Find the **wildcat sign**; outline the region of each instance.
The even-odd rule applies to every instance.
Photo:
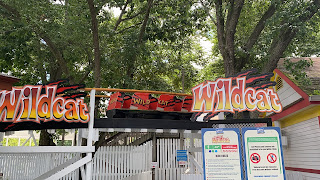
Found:
[[[278,113],[282,111],[282,106],[279,101],[280,100],[278,96],[270,86],[274,86],[276,82],[266,82],[256,85],[257,82],[263,80],[269,80],[273,73],[252,76],[248,76],[257,71],[254,69],[239,74],[233,77],[225,78],[220,78],[215,81],[207,81],[192,88],[193,96],[193,103],[191,111],[196,112],[214,113],[223,112],[229,112],[233,113],[236,111],[240,112],[243,111],[254,111],[256,110],[262,112],[273,112]]]
[[[25,122],[34,122],[39,123],[51,121],[58,121],[56,122],[64,121],[70,123],[76,122],[87,123],[90,119],[87,106],[83,99],[78,98],[85,96],[85,93],[78,92],[71,94],[64,95],[64,93],[71,90],[75,90],[83,87],[83,85],[60,86],[65,80],[56,82],[45,85],[27,85],[21,88],[13,88],[12,91],[5,91],[7,90],[0,91],[0,123],[10,122],[14,123]]]

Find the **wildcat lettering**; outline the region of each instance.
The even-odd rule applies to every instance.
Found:
[[[200,84],[192,89],[193,93],[193,105],[191,111],[196,112],[211,112],[215,113],[220,112],[230,112],[234,113],[236,111],[253,111],[257,110],[261,112],[275,112],[277,113],[282,111],[282,106],[279,101],[280,100],[278,96],[272,88],[267,88],[261,89],[250,87],[246,87],[246,77],[232,77],[230,78],[220,78],[215,81],[208,81],[205,83]],[[233,80],[235,80],[236,84],[232,85]]]
[[[84,100],[79,98],[73,99],[67,99],[63,97],[56,96],[57,89],[57,85],[46,85],[45,88],[41,85],[31,86],[32,85],[27,85],[22,88],[13,88],[12,91],[5,91],[7,90],[0,91],[0,122],[13,122],[15,123],[27,121],[31,121],[39,123],[42,121],[47,122],[52,120],[56,121],[77,122],[86,123],[90,120],[87,106],[84,102]],[[40,93],[43,89],[45,93]]]

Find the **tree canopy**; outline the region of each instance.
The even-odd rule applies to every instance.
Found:
[[[118,1],[98,2],[90,0],[86,2],[73,0],[59,1],[0,1],[1,26],[0,61],[1,72],[10,72],[14,75],[22,78],[21,84],[45,82],[68,77],[72,83],[84,83],[90,87],[108,87],[171,90],[181,91],[182,68],[185,76],[185,88],[190,88],[196,81],[195,75],[197,71],[191,63],[201,64],[207,60],[200,55],[204,53],[194,39],[195,31],[205,29],[206,24],[202,23],[206,17],[204,12],[200,9],[193,9],[193,1],[180,2],[171,0],[165,1]],[[114,16],[114,8],[121,10],[119,16]]]
[[[73,0],[0,0],[0,72],[9,73],[22,79],[20,85],[44,83],[55,80],[66,78],[73,84],[82,83],[89,87],[130,88],[183,92],[190,92],[191,87],[205,80],[213,80],[218,77],[233,75],[243,70],[255,67],[262,72],[272,72],[281,58],[293,56],[304,56],[319,55],[320,29],[319,12],[320,0],[201,0],[197,1],[191,0],[178,1],[174,0],[89,0],[85,1]],[[212,52],[207,56],[198,39],[203,37],[209,39],[213,44]]]
[[[70,0],[56,1],[52,0],[40,1],[0,0],[1,25],[0,34],[0,67],[2,72],[10,72],[14,75],[22,78],[21,84],[36,84],[63,78],[68,78],[73,83],[84,83],[89,87],[110,87],[181,91],[190,88],[197,83],[206,79],[210,79],[225,75],[231,75],[243,70],[254,67],[264,72],[270,72],[275,68],[279,58],[291,56],[310,56],[319,54],[319,19],[318,10],[320,4],[318,0],[310,1],[259,0],[255,1],[249,0],[229,1],[219,0],[181,1],[169,0],[161,1],[151,0],[139,1],[131,0],[99,1],[89,0],[85,1]],[[211,56],[207,56],[197,40],[198,37],[205,37],[211,40],[214,45]],[[203,66],[201,74],[195,64]],[[119,15],[115,15],[115,10],[119,11]]]
[[[223,59],[225,76],[233,75],[244,69],[255,67],[260,69],[263,72],[271,72],[275,69],[280,58],[293,55],[300,56],[308,56],[318,54],[320,50],[316,46],[318,40],[319,18],[320,1],[316,0],[312,1],[296,0],[292,1],[278,0],[273,0],[269,1],[263,0],[256,0],[258,1],[248,0],[226,1],[222,0],[208,1],[200,0],[202,5],[210,19],[212,26],[212,33],[214,34],[215,52],[219,53]]]

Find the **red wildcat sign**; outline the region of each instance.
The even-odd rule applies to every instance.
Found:
[[[251,76],[247,76],[252,73],[257,71],[254,69],[239,74],[233,77],[225,78],[220,78],[215,81],[207,81],[192,88],[193,96],[193,103],[191,111],[196,112],[209,112],[207,113],[229,112],[233,113],[236,111],[240,112],[243,111],[254,111],[256,110],[262,112],[274,112],[278,113],[282,111],[282,106],[279,98],[272,88],[267,88],[270,86],[274,86],[276,82],[269,82],[270,77],[274,74],[270,73],[266,74]],[[261,84],[255,85],[255,83],[262,80],[266,80],[269,81]]]
[[[75,90],[83,87],[83,85],[75,85],[71,86],[59,87],[61,83],[65,82],[64,80],[56,82],[45,85],[27,85],[21,88],[13,88],[12,91],[5,91],[7,90],[0,91],[0,122],[11,122],[16,123],[30,121],[38,123],[51,121],[55,121],[76,122],[87,123],[90,119],[88,111],[87,105],[84,100],[79,98],[84,96],[87,94],[79,92],[65,95],[61,96],[57,96],[71,90]]]

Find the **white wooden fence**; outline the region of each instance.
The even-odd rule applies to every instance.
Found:
[[[190,167],[190,159],[187,160],[189,161],[186,166],[179,166],[178,162],[176,158],[176,151],[181,149],[180,143],[180,139],[158,139],[157,142],[157,158],[159,166],[155,170],[155,180],[183,180],[181,175],[186,173],[187,169],[191,168]],[[200,152],[195,152],[195,159],[199,164],[202,168],[202,153]],[[184,144],[182,147],[182,149],[189,149],[191,146],[191,141],[188,137],[188,139],[185,139]],[[196,147],[200,147],[202,146],[201,139],[194,139],[194,146]],[[196,173],[202,175],[202,170],[200,173],[199,169]],[[182,176],[187,178],[189,175]],[[197,175],[193,175],[197,177],[199,176]]]
[[[0,153],[0,173],[3,173],[3,180],[31,180],[36,178],[48,171],[49,171],[71,159],[80,159],[80,153],[34,153],[16,154]],[[60,179],[62,180],[77,179],[79,178],[79,171],[74,171]]]
[[[146,172],[142,172],[142,173],[127,177],[121,180],[152,180],[152,171],[148,171]]]
[[[139,146],[104,146],[99,148],[92,160],[92,173],[90,173],[93,180],[99,180],[103,179],[110,180],[151,180],[150,175],[152,156],[152,143],[151,141]],[[38,178],[45,173],[51,171],[61,165],[70,161],[80,160],[80,153],[75,153],[71,152],[67,153],[63,152],[47,153],[13,153],[7,152],[0,154],[0,173],[3,173],[3,179],[7,180],[20,180],[22,176],[26,180]],[[179,166],[179,165],[176,159],[176,151],[182,149],[189,149],[192,143],[190,139],[185,139],[183,146],[180,148],[180,139],[157,139],[157,152],[158,166],[155,170],[155,180],[192,180],[196,177],[200,177],[202,172],[196,170],[195,175],[184,175],[190,168],[190,162],[185,166]],[[61,178],[62,180],[75,179],[79,179],[79,171],[78,169]],[[194,152],[196,161],[202,166],[202,156],[200,152]],[[194,147],[201,147],[201,143],[200,139],[194,139]]]
[[[155,171],[155,180],[180,180],[181,178],[181,174],[183,174],[185,172],[186,168],[156,168]]]
[[[203,178],[203,174],[182,174],[181,176],[181,180],[202,180]]]
[[[121,180],[129,176],[133,176],[151,170],[150,164],[152,161],[152,143],[148,142],[140,146],[104,146],[99,148],[95,155],[93,159],[93,164],[92,179],[95,180],[105,179],[108,180]]]

